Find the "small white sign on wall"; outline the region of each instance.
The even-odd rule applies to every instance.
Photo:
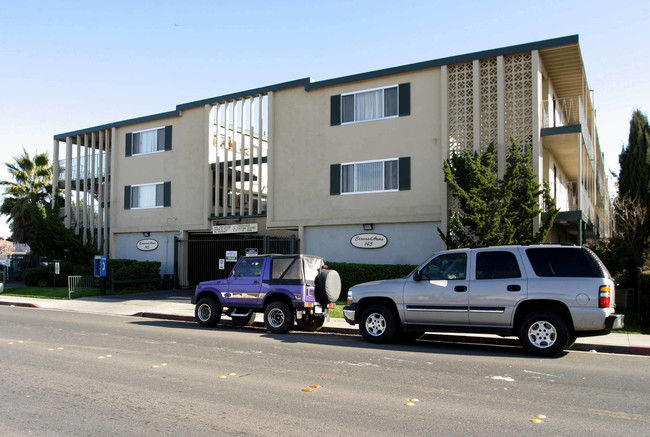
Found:
[[[225,259],[221,258],[223,259],[219,259],[219,270],[225,270]]]
[[[387,239],[384,235],[373,233],[367,233],[363,234],[358,234],[353,236],[350,241],[353,246],[362,249],[376,249],[384,247],[387,243]]]
[[[238,258],[238,252],[236,251],[226,251],[226,261],[229,262],[236,262]]]

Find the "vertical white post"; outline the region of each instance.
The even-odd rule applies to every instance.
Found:
[[[104,165],[105,169],[104,186],[104,223],[103,230],[104,228],[103,243],[103,254],[107,257],[109,248],[109,234],[110,212],[110,203],[111,186],[110,182],[111,160],[111,148],[116,129],[112,127],[112,131],[106,130],[105,135],[105,161]]]
[[[84,246],[87,242],[88,228],[88,193],[89,171],[88,164],[89,166],[88,145],[88,134],[84,134],[84,138],[83,142],[84,146],[84,161],[83,184],[83,201],[82,224],[82,230],[83,232],[82,239]]]
[[[236,142],[237,111],[238,100],[233,102],[233,112],[232,135],[232,143],[233,147],[232,160],[231,190],[231,215],[236,215],[237,206],[236,203],[236,179],[237,167],[236,163],[237,159]]]
[[[104,197],[103,188],[105,175],[103,162],[104,158],[103,151],[104,153],[104,130],[99,130],[99,147],[98,151],[99,155],[98,160],[98,212],[97,235],[97,249],[99,250],[103,242],[103,212]]]
[[[441,68],[441,81],[440,85],[441,99],[441,122],[440,155],[441,163],[449,158],[449,135],[448,104],[448,66],[444,64]],[[442,188],[440,210],[441,218],[441,230],[446,235],[448,228],[449,210],[448,203],[448,187],[444,179],[444,174],[441,170],[439,173],[439,183]],[[443,241],[440,246],[444,245]]]
[[[89,229],[91,233],[91,237],[93,238],[96,246],[97,239],[95,233],[96,226],[95,215],[95,195],[96,187],[95,183],[97,175],[96,164],[96,152],[95,148],[96,138],[96,133],[92,131],[91,136],[91,145],[90,143],[91,151],[91,183],[90,206],[90,224]]]
[[[55,203],[56,195],[58,191],[59,175],[59,140],[53,140],[53,167],[52,190],[51,194],[52,202],[52,208],[55,208]]]
[[[273,129],[274,121],[274,92],[269,92],[267,96],[267,125],[268,123],[267,132],[267,180],[268,184],[267,197],[267,216],[273,218],[273,203],[272,194],[274,187],[274,172],[268,170],[272,168],[274,153],[274,144],[273,137],[274,133]]]
[[[65,214],[64,223],[67,228],[70,228],[71,224],[71,183],[72,167],[72,140],[71,136],[66,138],[65,175],[65,208],[64,210]]]
[[[253,215],[254,213],[253,206],[254,208],[253,190],[253,186],[254,176],[253,172],[254,166],[253,167],[254,155],[253,141],[254,135],[254,96],[249,97],[249,117],[248,115],[249,123],[249,158],[248,173],[249,175],[248,192],[249,203],[248,208],[248,215]]]
[[[225,101],[224,106],[224,112],[225,122],[224,131],[225,135],[224,146],[224,162],[223,185],[222,197],[223,203],[223,214],[224,216],[228,215],[228,180],[229,158],[229,151],[228,146],[229,138],[228,134],[229,112],[229,103]]]
[[[214,193],[214,216],[216,217],[220,215],[221,211],[219,201],[220,164],[219,143],[220,124],[221,118],[222,104],[217,104],[215,110],[216,118],[213,122],[216,124],[213,137],[211,139],[213,145],[215,149],[215,156],[216,154],[215,162],[214,185],[215,186]]]
[[[543,149],[541,145],[542,108],[542,72],[539,53],[536,49],[531,52],[532,84],[532,160],[533,173],[537,175],[537,184],[542,185],[544,180],[543,169]],[[537,232],[541,226],[541,215],[533,219],[533,232]],[[543,198],[539,195],[538,203],[543,209]]]
[[[261,93],[258,100],[259,105],[258,112],[258,148],[257,152],[258,160],[258,188],[257,192],[258,198],[258,203],[257,214],[261,214],[263,206],[262,198],[263,194],[263,168],[262,164],[263,158],[263,96]]]
[[[241,99],[240,118],[241,131],[240,140],[240,159],[241,163],[240,180],[240,192],[239,215],[245,215],[245,168],[246,170],[245,161],[245,114],[245,107],[246,99]]]
[[[78,235],[82,224],[80,218],[80,187],[81,165],[81,137],[79,134],[76,139],[77,147],[76,153],[76,157],[75,190],[75,213],[74,217],[75,221],[75,228],[74,232]]]

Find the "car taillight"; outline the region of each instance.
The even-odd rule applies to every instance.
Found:
[[[609,308],[611,305],[611,291],[609,286],[601,286],[599,290],[599,307],[602,308]]]

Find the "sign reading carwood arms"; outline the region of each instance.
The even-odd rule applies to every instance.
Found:
[[[254,233],[258,232],[258,223],[253,223],[251,224],[244,224],[222,225],[212,225],[212,234],[227,234],[250,233]]]
[[[358,248],[365,249],[376,249],[384,247],[387,243],[387,239],[384,235],[373,233],[366,233],[364,234],[358,234],[353,236],[350,241],[353,246]]]
[[[137,249],[138,249],[142,251],[152,251],[158,248],[158,244],[157,240],[151,239],[142,239],[137,242]]]

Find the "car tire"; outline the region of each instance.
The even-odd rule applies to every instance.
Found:
[[[271,302],[265,309],[264,314],[264,322],[268,331],[275,334],[283,334],[289,331],[293,327],[294,321],[294,313],[292,308],[287,303],[280,301]]]
[[[254,322],[256,317],[256,313],[251,311],[251,315],[239,317],[235,316],[231,316],[231,318],[233,326],[241,327],[250,326]]]
[[[220,304],[214,297],[204,297],[197,302],[195,309],[195,319],[200,326],[208,327],[212,327],[218,324],[221,318],[222,309]]]
[[[567,346],[569,342],[569,331],[565,322],[557,314],[544,312],[537,312],[529,315],[524,318],[519,328],[519,338],[522,345],[526,351],[534,355],[547,356],[552,356],[561,353]]]
[[[325,316],[303,315],[302,319],[297,320],[296,323],[301,330],[313,332],[317,331],[323,327],[325,320]]]
[[[361,335],[368,341],[374,343],[384,343],[393,340],[398,330],[396,318],[392,310],[384,305],[372,305],[363,311],[360,321],[359,327]]]
[[[325,305],[336,302],[339,299],[341,291],[341,281],[340,276],[337,271],[333,270],[322,269],[320,273],[316,277],[315,281],[316,297],[319,303]]]

